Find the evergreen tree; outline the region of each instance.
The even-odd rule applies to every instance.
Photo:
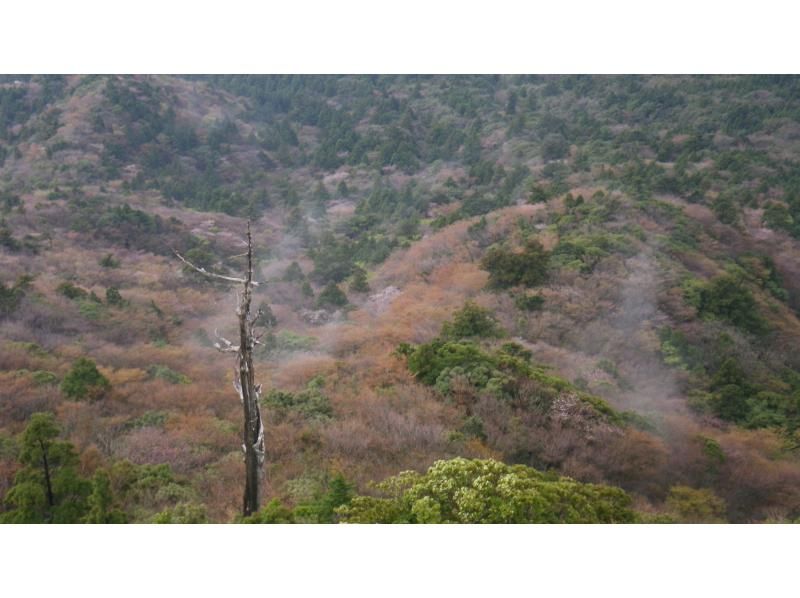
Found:
[[[77,360],[70,371],[65,377],[61,385],[61,390],[67,398],[74,400],[81,400],[85,399],[94,400],[102,398],[110,389],[110,383],[104,375],[99,372],[94,362],[88,358],[82,357]]]
[[[305,276],[302,270],[297,262],[293,261],[287,268],[284,273],[283,278],[284,282],[285,281],[291,282],[304,280]]]
[[[493,338],[503,336],[503,332],[490,310],[480,306],[471,301],[467,301],[463,307],[454,314],[453,320],[443,324],[441,338],[455,340],[474,337],[485,338]]]
[[[96,524],[107,523],[127,523],[127,517],[124,512],[114,506],[114,501],[111,489],[110,479],[108,475],[104,470],[97,471],[92,481],[92,492],[87,498],[88,512],[82,521],[85,523],[92,523]]]
[[[343,475],[338,473],[330,481],[328,492],[324,495],[320,501],[320,507],[319,516],[320,522],[337,522],[336,509],[349,503],[353,496],[353,485],[347,482]]]
[[[126,302],[121,295],[120,291],[115,287],[109,287],[106,291],[106,302],[108,305],[119,306],[124,306]]]
[[[367,272],[362,268],[356,267],[351,279],[349,287],[351,292],[360,293],[366,293],[371,290],[367,281]]]
[[[345,306],[348,302],[347,296],[345,294],[335,283],[331,282],[321,291],[317,299],[317,304],[318,308],[336,308]]]
[[[26,292],[30,288],[31,277],[27,276],[22,276],[12,285],[7,287],[0,281],[0,319],[9,315],[17,309]]]
[[[33,413],[23,434],[19,459],[24,467],[15,475],[14,485],[8,492],[5,500],[8,510],[0,520],[9,523],[79,523],[87,511],[87,498],[91,490],[91,484],[76,473],[78,458],[72,444],[58,439],[60,431],[53,415],[49,413]]]
[[[259,304],[257,312],[259,314],[254,323],[254,325],[268,328],[274,328],[277,324],[277,319],[269,303],[263,301]]]
[[[515,252],[496,246],[489,249],[481,262],[481,267],[489,272],[489,288],[500,289],[520,285],[531,287],[542,284],[547,278],[549,259],[550,255],[536,239],[530,239],[522,252]]]
[[[108,253],[101,259],[99,263],[102,267],[107,268],[117,268],[120,266],[120,262],[115,258],[113,254]]]

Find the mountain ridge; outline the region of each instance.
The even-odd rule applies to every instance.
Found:
[[[0,432],[13,439],[33,411],[54,411],[89,475],[127,460],[136,466],[169,465],[181,488],[179,501],[121,499],[136,521],[183,503],[203,506],[212,521],[231,520],[238,500],[238,405],[229,389],[231,364],[213,353],[208,338],[232,328],[232,291],[187,273],[171,253],[176,248],[203,267],[236,272],[245,220],[252,220],[262,279],[273,281],[255,296],[277,320],[255,367],[270,395],[267,440],[268,496],[295,506],[324,491],[336,470],[365,492],[367,483],[451,457],[492,458],[558,472],[584,482],[617,485],[632,495],[639,511],[676,516],[676,488],[691,487],[725,501],[723,517],[731,521],[790,520],[800,516],[800,466],[793,451],[800,422],[800,362],[791,349],[800,339],[800,236],[800,182],[797,77],[272,77],[74,77],[0,80],[3,201],[2,270],[4,316]],[[81,355],[95,360],[112,388],[100,401],[67,401],[55,383],[36,383],[36,372],[48,372],[60,382]],[[429,347],[438,340],[469,361],[449,363],[433,387],[418,381],[397,346]],[[445,328],[472,301],[494,318],[506,337],[445,338]],[[8,458],[2,490],[9,489],[17,466]],[[536,260],[545,260],[546,278],[533,278]],[[622,425],[591,424],[599,414]],[[544,365],[553,375],[525,373]],[[560,418],[550,400],[571,415]]]

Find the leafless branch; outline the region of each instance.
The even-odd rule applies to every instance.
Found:
[[[245,279],[241,278],[226,276],[216,273],[210,272],[204,268],[196,266],[187,260],[182,256],[177,251],[173,250],[176,256],[185,264],[199,273],[209,277],[236,283],[243,284],[247,282]],[[257,286],[260,284],[255,281],[250,281],[251,286]]]

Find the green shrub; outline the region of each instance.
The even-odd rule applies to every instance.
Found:
[[[163,411],[147,411],[140,416],[126,422],[125,427],[129,429],[134,429],[150,427],[160,428],[163,427],[167,420],[168,414]]]
[[[447,461],[437,461],[423,474],[404,472],[379,484],[384,497],[356,496],[349,504],[338,509],[342,521],[350,523],[630,523],[634,521],[631,499],[623,490],[613,487],[579,483],[569,478],[544,473],[522,465],[508,465],[492,460],[471,460],[457,458]]]
[[[189,377],[179,372],[177,372],[164,365],[152,364],[146,370],[151,379],[160,379],[173,384],[190,384],[191,382]]]
[[[318,308],[336,308],[343,307],[349,303],[346,295],[335,283],[331,282],[318,295],[316,304]]]
[[[89,297],[88,291],[75,285],[70,282],[63,282],[57,286],[56,291],[60,294],[71,300],[81,299],[85,299]]]
[[[295,352],[300,351],[308,351],[314,348],[318,341],[317,337],[300,335],[288,330],[282,330],[275,334],[269,334],[264,341],[264,349],[267,354],[278,354]]]
[[[514,297],[514,303],[517,308],[524,311],[532,312],[541,311],[544,304],[544,297],[538,294],[521,294]]]
[[[783,281],[772,259],[768,255],[750,254],[746,254],[738,258],[737,262],[743,269],[746,276],[761,288],[768,291],[772,296],[782,301],[787,301],[789,296],[788,292],[783,287]]]
[[[305,275],[297,262],[293,261],[286,269],[283,275],[283,280],[289,282],[293,282],[305,280]]]
[[[120,268],[120,261],[115,258],[113,254],[109,253],[104,256],[99,262],[99,265],[105,268]]]
[[[110,381],[98,371],[95,363],[90,359],[83,357],[76,360],[72,368],[64,378],[61,384],[61,390],[67,398],[74,400],[95,400],[103,398],[111,388]]]
[[[276,326],[278,322],[276,316],[275,316],[271,307],[267,302],[263,301],[259,304],[257,310],[258,316],[254,322],[254,326],[259,326],[267,328],[272,328]]]
[[[125,306],[127,302],[116,287],[109,287],[106,291],[106,304],[114,306]]]
[[[664,363],[667,365],[681,369],[688,370],[701,366],[702,362],[702,356],[699,350],[691,346],[685,335],[681,331],[672,329],[668,327],[664,327],[659,330],[658,334],[660,341],[660,349]]]
[[[454,313],[453,319],[442,325],[441,338],[455,340],[469,338],[501,338],[505,333],[499,326],[491,311],[478,305],[471,301],[467,301],[463,307]]]
[[[478,416],[472,415],[465,418],[459,429],[460,433],[469,438],[475,438],[485,442],[487,438],[484,427],[484,421]]]
[[[249,517],[239,519],[240,523],[255,524],[276,524],[299,523],[326,524],[338,522],[339,518],[336,512],[339,508],[349,504],[353,495],[353,487],[342,475],[337,473],[325,484],[314,483],[313,491],[292,509],[282,504],[278,499],[274,499],[268,503],[258,512]]]
[[[718,497],[710,489],[697,489],[686,486],[672,486],[666,501],[666,506],[682,523],[721,523],[725,521],[726,504],[724,500]]]
[[[53,372],[41,370],[37,370],[32,373],[32,377],[34,381],[37,386],[50,386],[58,384],[58,377]]]
[[[321,493],[317,493],[309,500],[302,502],[295,507],[292,514],[296,523],[337,523],[339,518],[336,512],[338,508],[349,504],[353,495],[353,487],[341,474],[337,472],[327,484],[327,489]]]
[[[278,390],[272,390],[262,399],[262,403],[269,408],[273,409],[280,417],[284,417],[290,413],[296,413],[306,418],[313,419],[327,419],[333,417],[333,411],[329,399],[323,394],[324,380],[321,376],[317,376],[308,383],[306,389],[298,393]]]
[[[285,524],[294,523],[293,510],[283,505],[278,499],[272,499],[257,512],[250,516],[241,518],[239,521],[245,524]]]
[[[126,523],[128,519],[126,514],[116,506],[111,487],[111,482],[108,474],[102,470],[98,470],[93,477],[92,482],[92,491],[87,498],[88,511],[81,521],[82,523],[99,524],[117,524]]]
[[[595,234],[572,234],[562,237],[552,253],[552,262],[554,266],[563,267],[580,271],[585,274],[591,273],[602,259],[614,253],[620,253],[624,255],[632,255],[637,250],[632,245],[630,238],[623,234],[611,233],[599,233]]]
[[[513,357],[521,359],[526,362],[530,362],[533,356],[532,351],[525,349],[521,344],[514,342],[506,342],[500,347],[500,351]]]
[[[734,358],[727,358],[713,376],[710,387],[713,393],[709,404],[717,416],[723,419],[736,422],[742,422],[746,420],[750,411],[748,399],[754,392],[745,372]]]
[[[724,274],[714,278],[706,285],[700,288],[699,305],[699,313],[707,314],[727,321],[734,325],[754,334],[763,334],[766,330],[766,323],[759,314],[755,300],[752,293],[747,287],[745,282],[739,277],[728,274]]]
[[[370,291],[370,288],[367,279],[367,272],[362,268],[356,267],[352,276],[349,287],[349,291],[357,293],[366,293]]]
[[[739,220],[739,207],[729,194],[720,194],[714,201],[712,204],[712,209],[717,217],[722,223],[730,225],[736,224]]]
[[[783,203],[771,201],[765,205],[763,216],[763,221],[765,225],[774,230],[782,230],[796,237],[800,237],[800,202],[798,202],[796,207],[788,207]]]
[[[30,287],[32,279],[31,276],[23,275],[12,285],[7,287],[0,281],[0,318],[11,315],[19,306],[27,291]]]
[[[205,505],[186,502],[181,502],[174,506],[164,510],[153,517],[152,522],[158,524],[201,524],[208,523],[208,519]]]
[[[519,285],[530,287],[542,284],[547,278],[549,254],[537,240],[533,239],[528,241],[522,252],[515,252],[496,246],[489,249],[481,262],[481,267],[489,272],[489,288],[501,289]]]
[[[5,508],[0,517],[0,523],[79,523],[88,509],[87,498],[92,489],[91,483],[78,474],[79,459],[73,445],[60,439],[61,431],[52,413],[33,413],[21,437],[18,459],[22,467],[14,477],[14,483],[4,496]]]
[[[78,310],[82,317],[91,320],[96,320],[100,319],[104,312],[102,305],[91,299],[89,300],[83,300],[78,303]]]
[[[545,161],[549,161],[561,159],[567,156],[569,151],[569,144],[563,136],[559,134],[550,134],[544,139],[542,147],[542,156]]]

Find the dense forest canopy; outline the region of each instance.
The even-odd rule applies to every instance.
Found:
[[[7,522],[114,522],[788,522],[800,519],[800,125],[799,76],[296,76],[0,76],[0,520]],[[214,349],[215,337],[237,338],[235,287],[196,270],[231,277],[244,270],[242,242],[249,221],[252,227],[256,280],[252,300],[262,338],[253,355],[265,427],[266,471],[263,509],[242,518],[241,406],[232,388],[234,362]]]

